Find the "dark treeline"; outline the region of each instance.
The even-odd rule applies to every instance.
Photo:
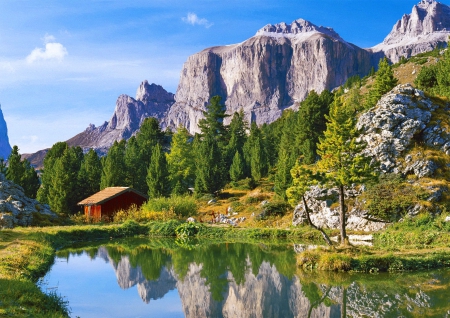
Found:
[[[392,76],[392,69],[386,60],[380,60],[378,73],[387,74],[376,78],[385,79],[376,81],[369,95],[364,98],[360,96],[361,79],[353,76],[336,94],[326,90],[319,94],[313,91],[299,105],[298,111],[288,110],[284,111],[282,117],[270,124],[265,124],[260,127],[254,122],[248,124],[242,110],[233,114],[229,121],[229,125],[224,125],[224,120],[231,115],[225,114],[225,108],[219,96],[212,97],[204,113],[204,118],[199,123],[200,133],[191,136],[184,127],[179,127],[175,133],[161,131],[158,121],[154,118],[147,118],[142,124],[138,133],[127,141],[114,142],[107,155],[101,158],[92,150],[84,154],[80,147],[70,147],[64,142],[55,143],[45,157],[39,188],[35,181],[29,182],[23,180],[37,180],[29,168],[34,171],[27,161],[20,162],[17,146],[9,159],[8,178],[23,186],[29,183],[33,190],[38,200],[49,205],[56,212],[69,214],[79,211],[76,203],[102,189],[113,186],[129,186],[153,198],[187,194],[194,187],[196,195],[217,193],[227,184],[234,186],[255,186],[263,177],[274,183],[274,190],[280,198],[287,200],[286,191],[292,184],[291,170],[300,157],[303,164],[314,164],[318,159],[317,146],[327,127],[327,117],[331,107],[344,93],[344,88],[350,90],[345,101],[337,104],[356,112],[373,105],[373,101],[395,83]],[[17,172],[17,162],[21,163],[19,177]]]

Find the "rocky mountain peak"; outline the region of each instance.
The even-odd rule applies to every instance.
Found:
[[[298,19],[289,24],[283,22],[276,24],[268,24],[256,32],[256,36],[266,36],[277,37],[281,36],[286,37],[297,37],[301,36],[310,35],[313,33],[322,33],[331,36],[331,37],[341,39],[339,35],[331,28],[328,27],[318,26],[306,20],[302,19]]]
[[[397,21],[392,30],[383,42],[372,48],[373,52],[383,51],[392,62],[397,62],[401,56],[409,57],[424,52],[429,51],[440,45],[445,45],[450,34],[450,7],[434,0],[421,0],[421,2],[413,6],[412,13],[403,15],[401,19]]]
[[[1,109],[1,104],[0,106],[0,157],[2,157],[5,159],[7,159],[12,149],[9,142],[8,134],[7,129],[7,125],[3,115],[3,113]]]
[[[168,92],[161,86],[153,83],[149,84],[147,80],[144,80],[140,85],[137,90],[135,99],[142,102],[146,104],[150,102],[157,103],[162,103],[173,102],[174,94]]]

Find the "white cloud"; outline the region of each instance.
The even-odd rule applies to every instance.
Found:
[[[42,60],[55,60],[61,62],[68,53],[67,49],[60,43],[55,42],[55,37],[51,35],[46,34],[43,40],[45,44],[45,48],[35,48],[26,58],[27,63],[31,64],[31,63]]]
[[[195,13],[188,13],[186,17],[182,17],[182,21],[189,24],[194,25],[201,25],[207,28],[211,27],[214,24],[203,18],[199,18]]]

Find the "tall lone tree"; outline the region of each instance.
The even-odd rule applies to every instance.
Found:
[[[376,73],[375,80],[372,88],[369,92],[369,95],[367,101],[367,108],[374,107],[382,95],[386,94],[388,92],[397,85],[398,81],[395,77],[391,66],[388,61],[386,57],[379,60],[378,69]]]
[[[124,154],[125,156],[125,147],[126,145],[125,140],[118,142],[116,140],[109,150],[106,156],[102,158],[102,171],[100,187],[102,190],[108,187],[119,186],[124,186],[126,178],[126,168]]]
[[[100,183],[102,170],[100,158],[94,150],[91,149],[84,155],[78,175],[80,195],[83,199],[99,191],[100,189]]]
[[[324,135],[320,140],[318,146],[318,152],[320,159],[317,163],[317,168],[322,174],[324,183],[338,188],[339,194],[340,222],[340,228],[341,244],[346,244],[346,220],[345,189],[353,184],[361,184],[375,177],[374,169],[370,164],[371,158],[365,156],[362,152],[366,145],[363,141],[358,141],[359,132],[355,126],[355,117],[351,111],[343,109],[342,105],[338,99],[336,99],[330,110],[329,114],[326,118],[328,122]]]

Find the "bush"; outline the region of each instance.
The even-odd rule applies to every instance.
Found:
[[[191,237],[196,235],[204,225],[198,223],[190,222],[185,222],[187,223],[183,223],[176,228],[175,231],[177,237],[181,237],[182,238],[187,237]]]
[[[281,201],[277,202],[271,202],[265,205],[264,206],[264,216],[283,216],[287,212],[290,207],[288,203]]]
[[[168,198],[160,198],[150,199],[147,203],[142,206],[143,213],[154,212],[168,212],[173,211],[174,214],[179,217],[186,217],[196,215],[198,209],[197,204],[194,198],[190,196],[172,196]]]

